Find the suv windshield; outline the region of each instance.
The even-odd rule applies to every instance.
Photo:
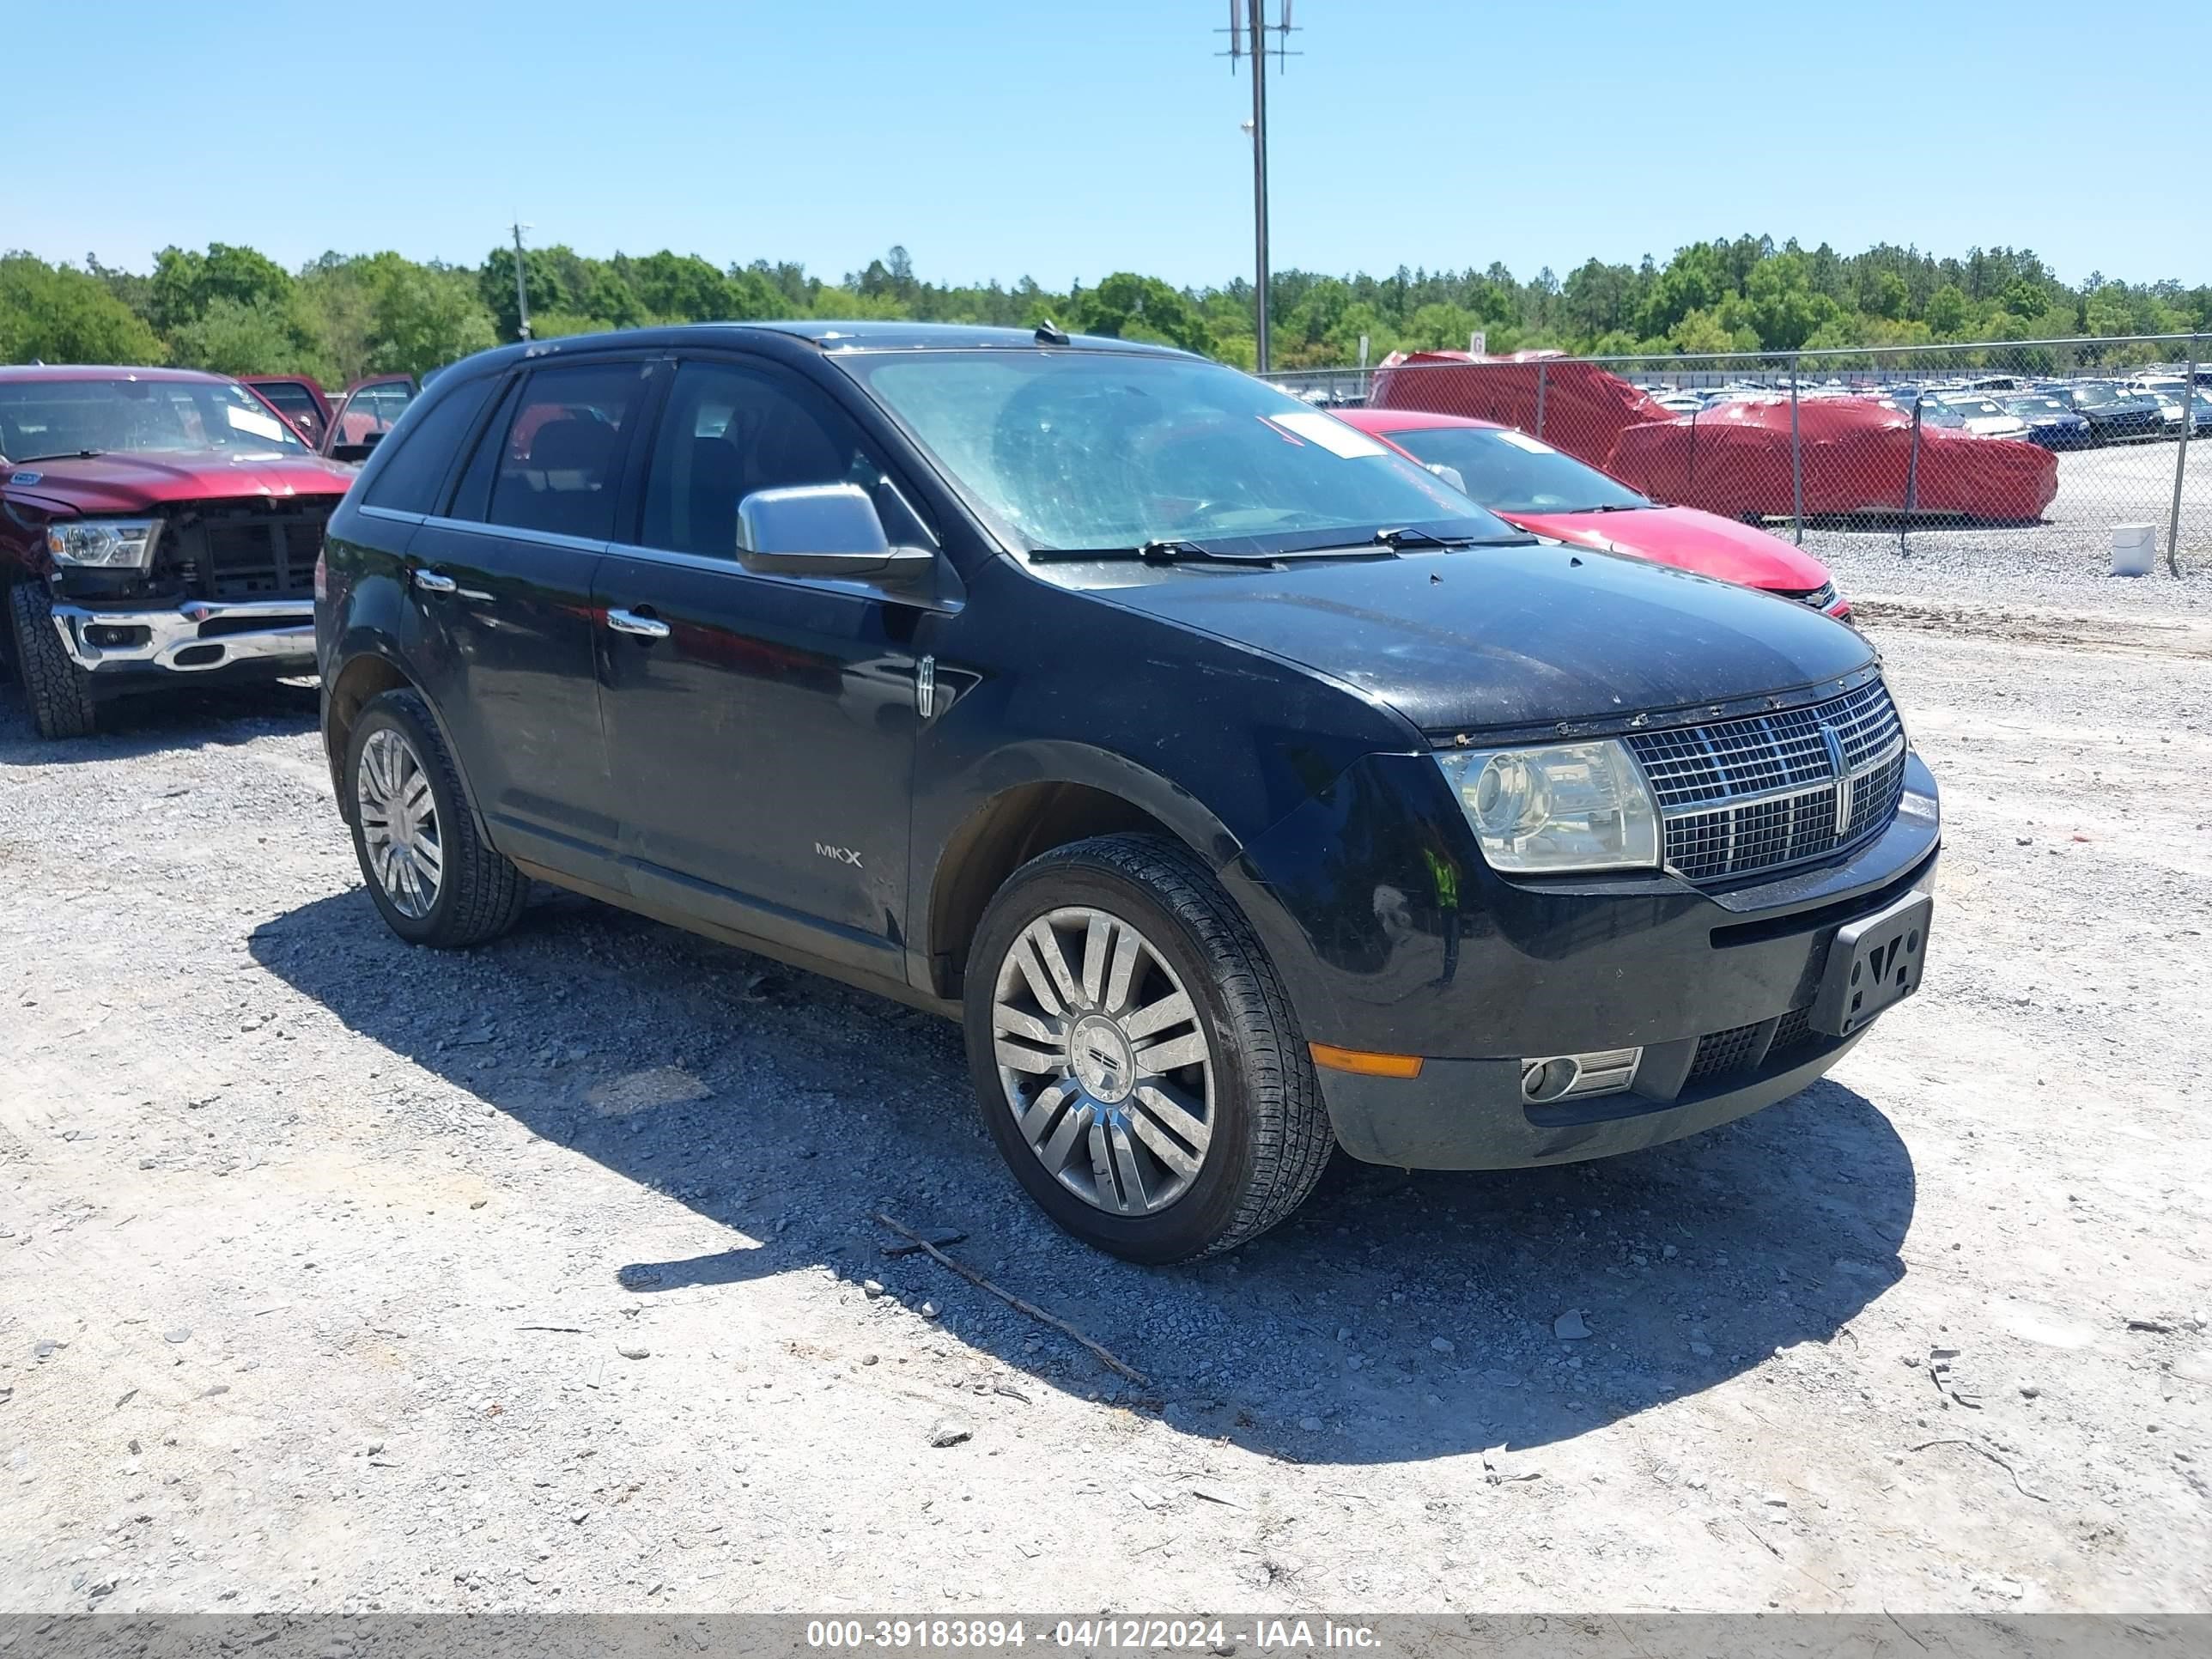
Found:
[[[305,444],[266,404],[238,385],[223,382],[118,378],[0,382],[0,453],[16,461],[95,452],[306,451]]]
[[[1442,426],[1391,431],[1387,437],[1426,465],[1451,467],[1469,496],[1499,513],[1566,513],[1650,507],[1649,499],[1584,464],[1517,430]]]
[[[1191,358],[1080,349],[852,352],[832,358],[904,423],[975,504],[1030,551],[1118,551],[1170,539],[1195,539],[1213,551],[1264,555],[1368,543],[1383,528],[1418,530],[1443,538],[1507,541],[1525,538],[1385,445],[1243,373]]]

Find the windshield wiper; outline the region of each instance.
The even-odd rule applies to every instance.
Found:
[[[1390,548],[1395,550],[1410,548],[1451,549],[1473,544],[1476,538],[1466,537],[1444,537],[1414,527],[1401,526],[1378,529],[1371,538],[1372,544]]]
[[[1209,560],[1239,562],[1245,562],[1239,556],[1217,552],[1197,542],[1181,538],[1158,538],[1137,544],[1090,548],[1031,547],[1030,557],[1048,562],[1068,562],[1137,558],[1147,563],[1163,564],[1188,560]]]
[[[15,465],[21,465],[33,462],[59,459],[86,459],[95,458],[107,453],[100,449],[85,448],[72,451],[57,452],[10,459]]]
[[[1571,512],[1601,514],[1642,510],[1654,504],[1650,502],[1633,502],[1630,503],[1607,503],[1579,509],[1567,509]],[[1554,512],[1560,509],[1547,509]]]

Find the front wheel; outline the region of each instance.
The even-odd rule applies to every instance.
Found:
[[[1112,835],[1047,852],[1016,872],[992,901],[974,944],[966,981],[966,1029],[970,1065],[988,1128],[1021,1184],[1062,1228],[1104,1250],[1143,1263],[1167,1263],[1233,1249],[1282,1220],[1310,1193],[1334,1146],[1305,1045],[1272,964],[1243,916],[1204,866],[1180,845],[1151,836]]]
[[[24,581],[9,588],[7,597],[13,659],[36,730],[48,741],[90,736],[95,728],[95,707],[90,692],[89,674],[69,657],[53,620],[52,599],[43,585]]]

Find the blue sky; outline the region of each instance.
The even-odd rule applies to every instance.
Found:
[[[1088,280],[1126,267],[1200,284],[1249,271],[1249,85],[1212,57],[1229,0],[674,2],[671,0],[306,0],[276,8],[141,0],[13,0],[5,33],[20,91],[7,100],[0,246],[143,267],[165,243],[249,242],[292,266],[328,248],[476,262],[519,214],[538,241],[597,254],[672,246],[718,262],[789,258],[833,280],[898,242],[934,280]],[[1461,0],[1296,0],[1300,57],[1271,88],[1274,263],[1336,271],[1507,264],[1521,276],[1752,229],[1854,250],[1883,239],[1948,252],[1997,242],[2033,246],[2062,274],[2212,281],[2212,5],[2199,0],[1964,5],[1955,0],[1487,5]],[[2191,85],[2160,84],[2160,66],[2182,67]]]

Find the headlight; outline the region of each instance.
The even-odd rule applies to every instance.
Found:
[[[1660,862],[1659,818],[1640,769],[1623,744],[1611,740],[1521,749],[1469,751],[1437,757],[1447,781],[1455,791],[1487,862],[1499,872],[1550,873],[1656,867]]]
[[[53,557],[62,563],[83,567],[147,569],[163,522],[155,519],[93,519],[63,521],[51,526],[46,532],[46,547]]]

